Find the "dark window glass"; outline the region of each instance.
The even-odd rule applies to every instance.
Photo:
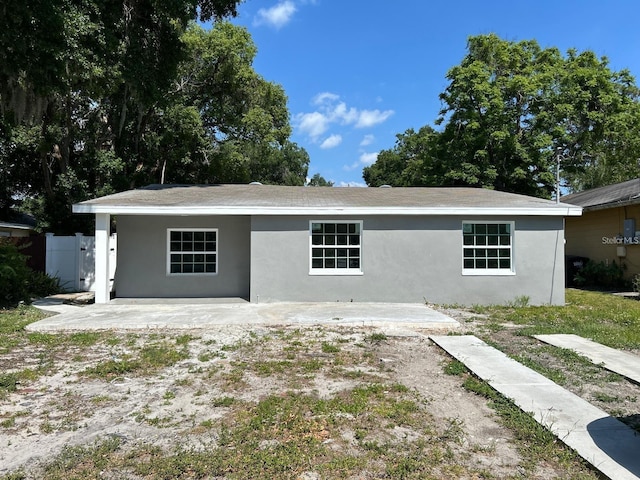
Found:
[[[169,269],[170,273],[216,273],[216,250],[217,246],[216,237],[216,232],[194,231],[195,232],[183,231],[169,231],[170,244]]]
[[[334,269],[360,268],[360,249],[355,247],[359,247],[360,243],[360,226],[356,223],[311,223],[311,269],[319,268]],[[334,248],[334,246],[338,246],[342,247],[351,246],[351,248]],[[351,263],[350,259],[358,260]]]
[[[511,245],[510,224],[489,223],[483,224],[482,223],[476,224],[465,223],[463,226],[463,247],[485,246],[494,248],[463,248],[463,267],[466,269],[507,269],[511,267],[511,249],[507,248],[497,248]]]

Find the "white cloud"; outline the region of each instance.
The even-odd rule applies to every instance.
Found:
[[[378,152],[374,152],[372,153],[362,153],[359,159],[360,163],[361,164],[367,166],[371,165],[372,164],[376,161],[378,156]]]
[[[344,165],[342,170],[349,171],[356,170],[356,169],[371,165],[377,160],[378,154],[380,152],[374,152],[372,153],[362,153],[357,161],[349,165]]]
[[[367,146],[371,144],[375,141],[375,136],[371,134],[368,134],[364,136],[360,143],[360,146]]]
[[[313,112],[309,113],[299,114],[294,117],[294,120],[297,124],[299,129],[311,137],[314,141],[328,129],[330,121],[325,115],[319,112]]]
[[[313,97],[312,104],[317,107],[316,111],[307,113],[299,113],[293,117],[293,122],[301,131],[309,136],[313,142],[319,141],[319,137],[326,132],[331,124],[346,125],[352,125],[356,128],[364,128],[373,126],[381,123],[387,120],[390,116],[394,114],[394,110],[379,111],[381,110],[359,110],[353,107],[349,107],[344,101],[340,101],[339,95],[329,92],[323,92]]]
[[[341,144],[342,142],[342,137],[341,135],[333,134],[327,138],[321,143],[320,148],[323,149],[329,149],[334,148]]]
[[[291,21],[293,15],[297,10],[295,5],[292,1],[286,0],[270,8],[261,8],[254,19],[253,24],[254,26],[267,25],[277,29],[279,29]]]
[[[365,128],[373,126],[383,122],[389,118],[395,112],[392,110],[381,111],[377,109],[375,110],[364,110],[359,112],[358,119],[355,125],[356,128]]]
[[[318,105],[322,105],[328,103],[330,103],[339,99],[339,95],[328,92],[324,92],[315,96],[313,100],[312,101],[313,104]]]

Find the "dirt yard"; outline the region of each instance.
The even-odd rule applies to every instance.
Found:
[[[0,389],[0,478],[102,478],[117,479],[170,478],[338,478],[361,479],[386,478],[600,478],[592,471],[557,444],[543,453],[518,436],[490,406],[488,400],[462,387],[469,374],[452,375],[451,360],[426,337],[430,332],[323,326],[302,328],[284,327],[227,327],[214,330],[77,333],[64,335],[29,334],[28,341],[17,341],[0,360],[2,377],[18,379],[13,388]],[[481,320],[457,312],[467,331],[487,331]],[[636,396],[637,389],[619,395]]]
[[[488,400],[464,387],[470,377],[428,339],[429,332],[322,325],[313,327],[228,327],[211,330],[90,332],[49,335],[40,333],[7,335],[0,365],[0,478],[8,480],[45,478],[69,480],[75,478],[141,479],[146,478],[279,478],[305,479],[336,478],[362,479],[385,478],[601,478],[566,449],[508,409],[498,414]],[[561,371],[568,387],[602,407],[632,418],[639,388],[584,362],[569,368],[546,347],[529,338],[515,335],[508,325],[490,325],[484,318],[455,310],[444,311],[462,322],[462,332],[490,335],[493,341],[531,361],[547,365],[551,373]],[[585,386],[584,374],[595,380]]]

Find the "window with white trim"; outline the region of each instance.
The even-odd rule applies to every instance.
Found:
[[[463,246],[463,274],[474,275],[508,275],[515,274],[513,258],[513,240],[514,222],[463,222],[462,226]]]
[[[168,241],[167,266],[167,274],[172,275],[213,275],[217,274],[217,241],[218,233],[217,229],[169,229],[167,232]]]
[[[362,221],[310,221],[310,273],[320,275],[326,274],[341,275],[357,275],[362,274]]]

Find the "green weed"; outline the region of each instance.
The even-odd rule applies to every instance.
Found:
[[[331,344],[327,342],[322,342],[321,347],[322,352],[325,353],[337,353],[341,350],[340,349],[339,347],[333,344]]]

